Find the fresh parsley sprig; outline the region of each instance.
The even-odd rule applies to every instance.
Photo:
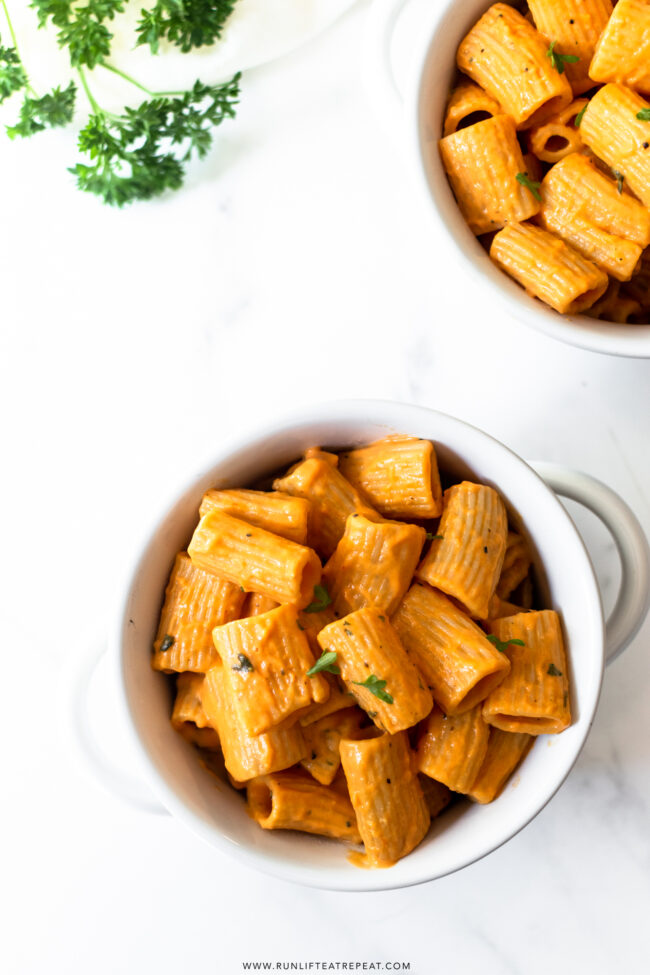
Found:
[[[540,189],[541,183],[533,180],[529,177],[528,173],[520,173],[522,172],[516,174],[516,180],[528,189],[538,201],[541,201],[541,195],[539,191]]]
[[[187,53],[193,49],[211,45],[221,37],[225,25],[235,6],[236,0],[158,0],[152,9],[142,9],[141,17],[136,29],[138,36],[137,45],[148,45],[154,54],[158,53],[160,42],[164,40],[180,48],[182,52]]]
[[[0,104],[13,94],[28,86],[28,79],[17,51],[15,47],[3,47],[0,38]]]
[[[580,127],[583,117],[588,107],[589,103],[587,102],[575,117],[574,121],[574,125],[577,129]]]
[[[498,651],[504,653],[509,646],[513,645],[525,647],[525,643],[520,639],[513,639],[502,641],[494,634],[488,634],[487,637],[488,641],[494,645]]]
[[[311,677],[320,672],[325,671],[336,675],[340,675],[340,669],[336,663],[337,655],[336,651],[325,650],[321,655],[312,668],[307,672],[307,676]]]
[[[580,59],[577,55],[564,55],[554,50],[557,41],[552,41],[545,55],[550,59],[552,66],[558,71],[559,75],[564,73],[566,64],[578,63]]]
[[[314,595],[315,599],[305,608],[304,612],[310,613],[319,612],[328,607],[333,602],[326,587],[321,584],[317,584],[314,588]]]
[[[643,121],[650,121],[650,108],[642,108],[636,115],[636,119]]]
[[[73,81],[63,90],[58,86],[39,98],[27,94],[24,99],[20,110],[18,122],[12,126],[7,126],[6,131],[10,138],[31,136],[48,128],[62,127],[70,123],[74,115],[77,88]]]
[[[58,30],[57,39],[60,48],[67,48],[72,67],[84,66],[91,69],[109,57],[113,35],[106,25],[105,21],[113,21],[117,14],[124,12],[127,0],[89,0],[82,5],[72,0],[32,0],[31,7],[36,10],[40,27],[45,26],[49,20]]]
[[[352,681],[352,683],[366,688],[375,696],[386,703],[390,704],[394,704],[394,699],[385,689],[387,681],[379,678],[372,674],[362,682]]]

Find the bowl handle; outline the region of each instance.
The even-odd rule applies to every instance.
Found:
[[[554,492],[581,504],[593,512],[605,525],[613,537],[621,561],[621,583],[616,603],[606,623],[606,640],[605,657],[607,665],[625,650],[640,628],[650,607],[650,552],[645,534],[638,520],[626,503],[611,489],[589,475],[556,464],[534,461],[531,465]]]
[[[380,121],[393,132],[401,129],[404,119],[402,94],[395,80],[391,58],[391,42],[396,25],[402,12],[412,0],[374,0],[368,12],[362,51],[362,73],[368,97]]]
[[[106,642],[99,640],[92,647],[90,652],[83,654],[69,683],[68,718],[71,725],[71,736],[76,746],[78,756],[85,767],[105,790],[129,805],[144,812],[159,814],[168,812],[163,805],[153,798],[137,779],[126,775],[112,764],[101,749],[92,730],[88,708],[88,695],[92,678],[107,649]]]

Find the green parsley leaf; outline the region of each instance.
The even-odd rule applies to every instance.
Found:
[[[364,682],[351,681],[356,685],[365,687],[375,696],[379,699],[390,704],[394,703],[394,699],[389,693],[385,691],[387,681],[378,678],[372,673]]]
[[[79,135],[79,149],[90,156],[90,164],[78,163],[69,170],[77,177],[78,188],[99,195],[107,204],[120,207],[135,200],[151,199],[169,189],[176,189],[182,185],[185,173],[184,164],[195,154],[200,158],[204,158],[212,143],[212,130],[225,119],[234,117],[239,89],[239,73],[228,82],[214,86],[207,86],[197,81],[192,89],[177,97],[155,97],[142,103],[136,108],[126,108],[121,116],[109,115],[100,110],[93,112]]]
[[[554,50],[557,41],[552,41],[546,55],[550,59],[552,66],[557,70],[559,74],[563,74],[565,70],[565,65],[579,62],[580,58],[574,55],[565,55],[558,53]]]
[[[244,654],[240,653],[238,657],[239,664],[231,668],[233,671],[241,673],[247,673],[253,671],[254,667],[252,663],[248,657]]]
[[[616,178],[617,184],[617,190],[619,194],[623,194],[624,176],[621,172],[616,170],[612,170],[612,175]]]
[[[574,120],[574,126],[579,128],[589,103],[587,102],[576,116]]]
[[[86,66],[91,69],[109,56],[113,35],[105,25],[105,21],[112,21],[118,13],[123,13],[127,0],[88,0],[83,6],[72,0],[32,0],[31,5],[37,12],[40,27],[46,26],[48,19],[58,29],[57,40],[60,48],[67,48],[71,66]]]
[[[541,183],[533,180],[529,177],[527,172],[523,173],[520,172],[516,174],[516,180],[528,189],[538,201],[541,201],[541,195],[539,190]]]
[[[430,532],[426,532],[426,539],[430,541],[432,540],[443,539],[444,537],[443,535],[439,534],[434,534]]]
[[[20,111],[19,120],[15,125],[7,127],[7,133],[10,138],[20,137],[24,138],[29,137],[45,129],[65,126],[71,122],[74,114],[76,94],[77,88],[71,81],[67,88],[62,90],[58,86],[50,92],[39,98],[25,95]]]
[[[340,674],[340,669],[336,664],[337,653],[334,651],[323,651],[323,652],[312,668],[306,674],[310,677],[322,671],[326,671],[333,674],[338,675]]]
[[[193,49],[214,44],[221,36],[225,25],[234,8],[236,0],[158,0],[151,10],[141,9],[141,18],[136,28],[138,36],[137,45],[148,44],[152,53],[157,54],[161,39],[177,46],[182,52],[187,53]]]
[[[562,672],[552,663],[548,666],[547,674],[551,676],[562,676]]]
[[[28,79],[17,51],[14,47],[7,48],[3,47],[0,40],[0,104],[16,92],[28,86]]]
[[[512,639],[505,641],[501,641],[495,634],[488,634],[487,637],[488,641],[492,643],[496,647],[499,652],[505,652],[506,648],[511,645],[521,646],[525,646],[525,643],[519,639]]]
[[[650,121],[650,108],[643,108],[636,115],[636,119],[643,121]]]
[[[315,599],[305,608],[304,612],[310,613],[322,611],[333,602],[325,586],[321,584],[317,584],[314,588],[314,593]]]
[[[175,637],[168,634],[162,640],[160,648],[160,652],[165,652],[169,650],[173,646],[175,642]]]

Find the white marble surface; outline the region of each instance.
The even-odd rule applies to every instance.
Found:
[[[280,63],[246,74],[238,122],[223,128],[218,150],[193,172],[184,193],[117,213],[74,191],[63,167],[72,160],[68,135],[56,134],[21,144],[1,143],[0,264],[2,271],[0,398],[2,409],[2,647],[4,690],[0,718],[3,769],[0,968],[8,973],[240,973],[243,959],[290,961],[409,961],[412,972],[575,973],[645,972],[650,894],[650,622],[623,657],[608,670],[595,726],[577,766],[557,797],[523,833],[482,862],[434,884],[392,893],[353,895],[307,891],[257,875],[209,850],[169,818],[140,815],[101,792],[80,772],[62,728],[67,674],[107,625],[115,583],[144,525],[187,473],[207,461],[221,437],[289,405],[333,397],[378,396],[431,405],[476,423],[526,457],[561,461],[595,474],[620,492],[650,531],[648,426],[650,413],[650,362],[601,358],[525,330],[464,280],[440,241],[432,238],[397,151],[367,109],[357,67],[364,12],[363,4],[317,40]],[[110,683],[101,670],[91,700],[102,732],[119,762],[130,764],[114,720]],[[579,518],[611,602],[617,568],[607,536],[587,516]]]

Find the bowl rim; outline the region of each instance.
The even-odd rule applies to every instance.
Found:
[[[603,354],[632,358],[650,358],[650,325],[627,325],[580,316],[562,315],[539,300],[527,295],[521,286],[493,264],[468,227],[457,205],[437,151],[431,168],[435,171],[435,184],[427,170],[423,140],[422,105],[426,65],[433,52],[447,49],[446,36],[455,32],[453,21],[458,15],[458,0],[448,0],[443,9],[431,9],[406,85],[405,113],[412,149],[411,162],[419,192],[428,199],[436,228],[453,241],[455,258],[464,269],[507,307],[514,318],[535,329],[573,346]],[[477,8],[487,9],[494,0],[474,0]],[[462,31],[448,50],[455,52],[463,35]],[[435,96],[441,100],[447,98],[448,92]]]
[[[149,786],[168,811],[213,848],[230,856],[239,862],[276,878],[319,889],[363,892],[394,889],[425,883],[453,873],[487,856],[516,835],[538,815],[563,784],[578,758],[591,728],[600,696],[604,669],[604,621],[600,592],[591,560],[577,528],[555,494],[531,466],[507,446],[473,425],[444,413],[425,407],[383,400],[354,399],[329,401],[279,415],[261,427],[250,428],[237,435],[221,439],[212,462],[201,466],[163,506],[127,562],[118,598],[109,648],[118,689],[120,719],[124,721]],[[578,719],[572,726],[575,739],[571,752],[558,767],[541,800],[530,799],[516,826],[502,829],[483,846],[481,851],[459,859],[443,871],[432,870],[416,850],[389,870],[362,870],[344,871],[337,867],[318,868],[308,864],[289,862],[278,855],[271,855],[235,842],[196,814],[168,783],[142,738],[127,694],[124,647],[129,617],[129,604],[150,548],[178,505],[220,466],[261,446],[269,438],[320,423],[376,423],[408,431],[408,417],[415,414],[429,423],[442,423],[452,430],[462,429],[465,436],[483,442],[525,473],[530,485],[536,484],[553,504],[573,545],[592,594],[590,625],[599,638],[599,668],[590,699],[582,702]]]

